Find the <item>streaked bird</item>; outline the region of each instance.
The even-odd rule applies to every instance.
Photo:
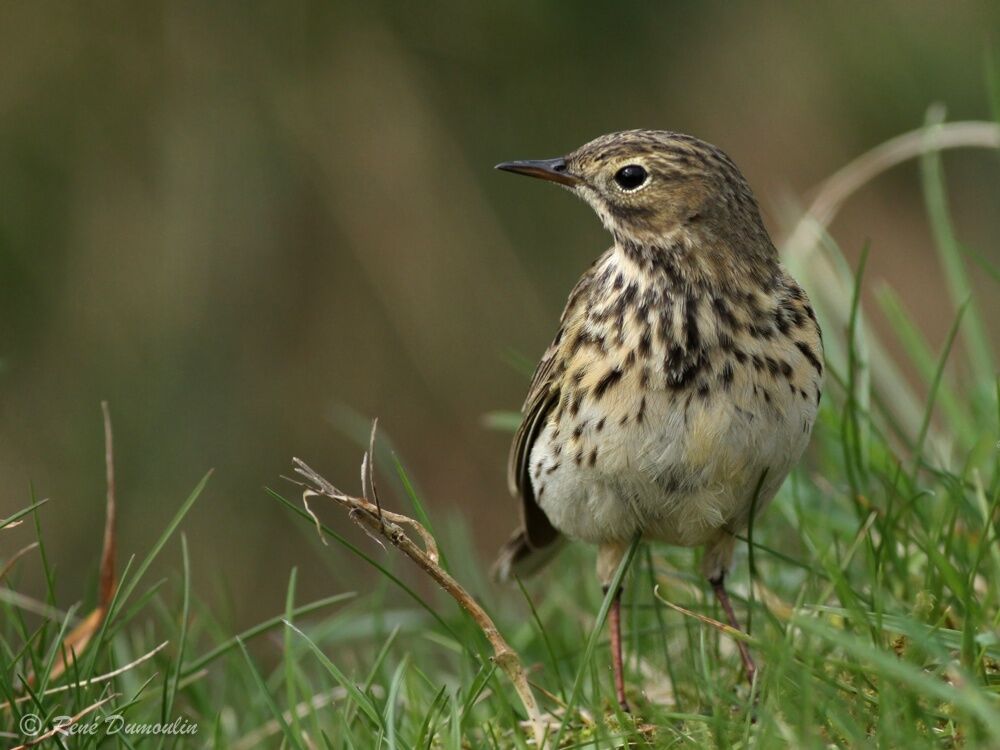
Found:
[[[823,371],[821,333],[806,294],[781,265],[750,188],[737,166],[719,149],[694,137],[666,131],[635,130],[602,136],[560,159],[504,162],[496,168],[557,183],[587,201],[613,237],[613,245],[592,264],[569,295],[558,332],[535,370],[509,460],[509,486],[521,504],[521,526],[501,551],[493,572],[501,580],[532,574],[548,561],[564,537],[597,545],[597,576],[606,590],[634,535],[685,547],[704,546],[703,571],[733,628],[740,627],[724,585],[738,535],[748,526],[751,513],[765,509],[809,441],[820,400]],[[620,590],[615,592],[609,622],[616,698],[628,710],[622,661]],[[748,679],[753,683],[756,665],[742,640],[737,643]]]

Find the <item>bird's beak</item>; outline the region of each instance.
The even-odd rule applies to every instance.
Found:
[[[496,169],[525,175],[542,179],[571,187],[580,183],[581,179],[568,171],[565,159],[561,158],[543,160],[528,160],[504,162],[496,165]]]

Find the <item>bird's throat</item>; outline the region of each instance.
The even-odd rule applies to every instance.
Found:
[[[654,240],[639,240],[615,235],[615,259],[622,269],[626,269],[647,284],[686,293],[694,291],[727,293],[770,289],[782,273],[775,254],[742,252],[725,242],[703,238],[681,229]]]

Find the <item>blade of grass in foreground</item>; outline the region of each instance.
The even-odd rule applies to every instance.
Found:
[[[396,626],[385,641],[375,658],[361,689],[364,694],[368,694],[374,682],[400,631],[400,627]],[[354,717],[354,709],[357,704],[353,704],[348,705],[344,712],[343,719],[345,725],[349,727]]]
[[[940,151],[928,148],[921,158],[921,175],[926,208],[934,237],[939,259],[942,265],[950,298],[956,309],[970,297],[972,291],[949,213],[941,155]],[[962,331],[966,352],[975,375],[974,382],[983,383],[992,381],[995,371],[990,342],[981,317],[973,304],[965,319]],[[943,107],[934,106],[927,113],[927,131],[929,136],[942,125],[944,117]]]
[[[548,634],[540,618],[534,603],[531,598],[522,581],[519,577],[515,577],[516,582],[523,597],[527,603],[534,623],[537,631],[542,637],[544,646],[556,679],[561,699],[565,702],[566,696],[559,661],[556,657],[555,652]]]
[[[181,673],[182,678],[186,678],[203,668],[213,661],[239,645],[241,641],[246,642],[264,633],[285,621],[286,615],[283,613],[260,623],[244,631],[240,634],[226,641],[194,661],[185,665]],[[294,609],[293,613],[295,617],[304,616],[333,604],[355,597],[356,592],[347,592],[328,597]]]
[[[183,567],[182,604],[180,627],[176,657],[172,675],[168,672],[167,677],[164,681],[164,691],[163,708],[161,712],[161,721],[167,723],[171,720],[173,713],[172,709],[179,685],[181,670],[186,648],[190,610],[190,563],[186,535],[182,533],[181,538],[182,561]],[[166,735],[162,735],[157,747],[162,747],[166,740]]]
[[[938,361],[924,336],[904,309],[902,301],[891,287],[883,286],[876,293],[883,312],[892,327],[899,342],[927,386],[933,382]],[[962,404],[950,383],[945,379],[940,383],[939,400],[953,432],[962,438],[962,444],[967,447],[973,444],[976,438],[975,424],[967,410],[967,404]]]
[[[387,729],[381,715],[369,698],[360,691],[354,681],[347,677],[304,632],[285,619],[284,624],[298,635],[307,645],[330,675],[343,687],[351,699],[379,730],[385,733]]]
[[[135,573],[129,580],[127,586],[123,580],[120,585],[121,593],[109,609],[105,622],[111,621],[128,599],[137,586],[150,566],[179,526],[188,512],[200,496],[212,474],[214,470],[209,470],[202,478],[184,502],[150,551],[140,564]]]
[[[588,639],[564,713],[564,717],[554,741],[551,747],[558,747],[565,730],[572,720],[581,695],[582,684],[591,664],[596,647],[601,638],[602,630],[616,592],[621,585],[634,557],[641,540],[637,533],[624,555],[611,581],[603,600],[593,628]]]
[[[47,656],[42,673],[38,675],[35,681],[39,693],[44,693],[48,686],[49,677],[58,659],[62,658],[64,664],[76,663],[78,659],[76,652],[66,653],[67,648],[65,643],[66,635],[71,631],[71,623],[74,619],[79,604],[75,604],[70,607],[63,619],[59,630]]]
[[[274,700],[266,683],[254,664],[242,640],[237,637],[237,643],[243,655],[255,683],[260,693],[275,719],[281,728],[286,741],[299,750],[305,750],[299,740],[299,736],[292,731],[284,717],[282,712]]]
[[[899,659],[894,652],[882,649],[807,617],[796,617],[793,621],[796,626],[840,647],[860,661],[873,665],[881,676],[898,682],[909,687],[918,693],[953,705],[971,715],[979,718],[987,732],[1000,743],[1000,707],[990,703],[983,692],[976,687],[976,683],[961,677],[955,684],[950,684],[910,663]]]
[[[47,503],[48,499],[47,498],[33,503],[27,507],[0,521],[0,530],[2,530],[6,527],[17,522],[25,516]]]
[[[47,549],[42,531],[41,516],[37,508],[47,500],[36,501],[35,488],[31,484],[30,489],[31,504],[35,506],[32,513],[32,518],[35,529],[36,539],[39,545],[39,554],[46,583],[46,603],[51,607],[56,607],[56,602],[54,573],[48,557]]]
[[[432,537],[437,538],[432,523],[415,487],[397,454],[393,451],[392,456],[397,475],[412,506],[417,519],[425,528]],[[439,557],[439,562],[445,570],[450,569],[444,550],[438,549]]]
[[[915,478],[919,461],[923,455],[924,446],[930,426],[937,394],[951,350],[969,304],[968,299],[959,306],[957,314],[948,334],[931,384],[924,415],[921,424],[914,453],[915,458],[911,477]]]
[[[283,664],[286,694],[286,704],[290,707],[295,707],[298,703],[296,687],[296,665],[290,630],[286,628],[284,632],[283,647]],[[297,582],[297,568],[293,566],[290,573],[286,593],[285,620],[291,623],[294,619],[294,607]],[[302,731],[298,713],[293,710],[290,714],[293,730],[297,736],[302,736]]]
[[[430,748],[436,733],[435,728],[437,715],[443,710],[444,706],[447,702],[446,685],[442,685],[431,702],[422,722],[418,735],[416,743],[414,747],[419,748]]]
[[[386,716],[385,721],[387,729],[387,736],[389,747],[393,750],[398,750],[398,746],[396,732],[396,706],[399,696],[399,692],[408,663],[408,655],[404,654],[392,678],[386,701]]]
[[[870,250],[870,245],[866,243],[862,251],[854,281],[847,330],[847,348],[846,395],[842,419],[841,442],[844,453],[844,464],[852,491],[852,499],[860,519],[864,512],[858,506],[858,499],[861,493],[861,479],[866,473],[865,452],[862,445],[861,423],[858,416],[859,404],[866,412],[869,407],[869,378],[863,378],[859,390],[858,377],[859,371],[867,367],[867,362],[860,356],[864,341],[863,334],[864,328],[860,321],[861,310],[860,306],[861,290]]]
[[[93,675],[97,656],[106,640],[109,628],[147,571],[201,494],[214,470],[208,470],[178,510],[150,551],[140,564],[133,576],[128,576],[130,565],[123,573],[115,590],[96,637],[90,645],[86,667],[82,672],[88,677]]]

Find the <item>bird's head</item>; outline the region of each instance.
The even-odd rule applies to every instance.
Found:
[[[757,205],[743,176],[733,162],[720,149],[690,136],[666,131],[632,130],[601,136],[562,158],[507,162],[496,165],[498,169],[541,178],[567,187],[588,202],[617,241],[656,245],[677,234],[693,234],[703,239],[713,238],[730,244],[744,239],[759,244],[763,229]]]

